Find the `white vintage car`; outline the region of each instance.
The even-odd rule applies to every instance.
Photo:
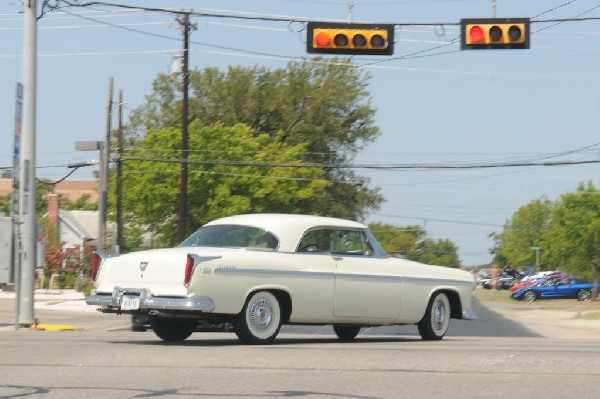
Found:
[[[343,340],[353,340],[363,326],[417,324],[421,337],[426,340],[440,340],[446,334],[450,318],[475,319],[475,314],[471,308],[471,295],[476,283],[471,273],[447,267],[432,266],[388,256],[365,225],[343,219],[301,215],[271,214],[254,214],[222,218],[204,225],[176,248],[150,250],[103,258],[97,255],[93,269],[94,289],[87,299],[87,304],[99,306],[102,313],[148,314],[153,331],[164,341],[183,341],[193,333],[199,321],[231,322],[239,339],[247,344],[263,344],[273,342],[283,324],[332,324],[338,337]]]

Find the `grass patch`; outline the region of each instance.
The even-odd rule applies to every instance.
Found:
[[[481,301],[488,301],[510,303],[516,303],[521,301],[513,300],[510,296],[510,290],[502,290],[486,289],[477,287],[473,294],[474,297]]]

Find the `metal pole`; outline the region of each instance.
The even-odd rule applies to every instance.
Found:
[[[107,163],[106,156],[107,150],[105,141],[99,141],[100,157],[99,186],[99,216],[98,239],[97,249],[103,251],[105,250],[106,246],[106,201],[107,197],[106,184],[106,167]]]
[[[109,92],[107,112],[107,119],[106,136],[105,140],[101,145],[100,151],[101,155],[101,165],[99,179],[99,189],[100,193],[99,198],[99,226],[98,249],[101,250],[106,250],[106,227],[107,205],[107,192],[109,168],[109,158],[112,126],[111,128],[113,100],[113,80],[112,76],[109,80]]]
[[[117,235],[116,240],[117,246],[116,253],[120,254],[123,249],[122,202],[122,166],[123,144],[123,126],[122,122],[123,110],[123,90],[119,90],[118,127],[117,149],[116,172],[116,209]]]
[[[347,21],[349,24],[352,23],[353,11],[354,5],[355,4],[351,2],[347,4],[348,12],[348,16]]]
[[[188,112],[189,71],[189,37],[190,29],[189,14],[185,14],[179,22],[183,25],[184,35],[184,45],[182,73],[183,81],[182,122],[181,166],[180,191],[178,207],[178,242],[184,241],[186,235],[187,202],[188,176],[188,166],[187,162],[188,156],[188,125],[189,121]]]
[[[24,326],[31,326],[34,322],[34,291],[36,256],[35,217],[35,208],[36,128],[36,83],[37,61],[37,0],[25,0],[23,4],[24,10],[24,45],[23,68],[23,102],[22,143],[19,195],[20,204],[19,217],[22,224],[20,230],[22,243],[20,277],[18,295],[18,305],[17,324]]]

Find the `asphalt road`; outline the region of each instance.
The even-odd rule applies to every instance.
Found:
[[[293,397],[316,398],[505,398],[509,396],[557,398],[569,397],[598,398],[600,340],[561,340],[544,338],[476,302],[479,319],[475,321],[453,321],[448,336],[440,342],[427,342],[420,340],[413,326],[365,329],[354,343],[338,343],[330,327],[285,327],[272,346],[242,346],[233,333],[196,333],[183,344],[165,344],[151,332],[139,333],[129,332],[129,318],[87,312],[61,311],[46,309],[36,311],[36,316],[46,323],[69,323],[84,328],[78,331],[41,331],[26,329],[15,331],[11,326],[13,312],[12,301],[0,300],[0,365],[0,398],[198,398],[274,398]]]
[[[49,300],[44,308],[35,310],[35,317],[40,323],[49,324],[71,325],[79,329],[90,331],[125,331],[130,329],[130,316],[124,315],[103,314],[93,311],[92,307],[77,307],[86,311],[65,311],[63,305],[60,310],[52,310],[53,302]],[[473,306],[478,316],[477,321],[459,320],[452,320],[447,336],[494,337],[539,337],[539,335],[520,324],[503,317],[499,314],[491,311],[475,298]],[[392,326],[390,327],[379,327],[361,330],[361,336],[389,335],[394,336],[419,336],[416,326]],[[14,326],[14,301],[9,299],[0,299],[0,328],[6,330]],[[299,333],[308,335],[315,334],[330,334],[334,336],[333,329],[329,326],[283,326],[281,332]],[[56,307],[60,306],[62,301],[56,300]]]

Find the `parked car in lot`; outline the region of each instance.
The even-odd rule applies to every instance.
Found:
[[[558,271],[550,271],[546,272],[541,272],[535,275],[530,276],[526,279],[522,279],[520,283],[510,288],[510,292],[514,292],[528,286],[538,284],[542,284],[547,282],[561,279],[567,276],[564,272]]]
[[[154,332],[164,341],[183,341],[195,331],[199,320],[232,323],[235,332],[242,342],[252,344],[270,343],[276,338],[282,324],[331,324],[341,340],[353,340],[363,326],[415,324],[424,340],[440,340],[447,333],[450,318],[475,319],[471,306],[471,297],[475,284],[472,274],[458,269],[428,265],[388,256],[365,225],[342,219],[302,215],[258,214],[227,217],[206,224],[175,248],[150,250],[109,257],[96,256],[93,271],[94,289],[86,301],[106,313],[147,315]]]
[[[580,301],[589,301],[592,297],[592,291],[593,283],[589,282],[581,282],[574,278],[565,277],[558,279],[551,279],[543,283],[526,286],[512,293],[511,298],[519,300],[523,300],[528,302],[532,302],[538,299],[576,299]]]

